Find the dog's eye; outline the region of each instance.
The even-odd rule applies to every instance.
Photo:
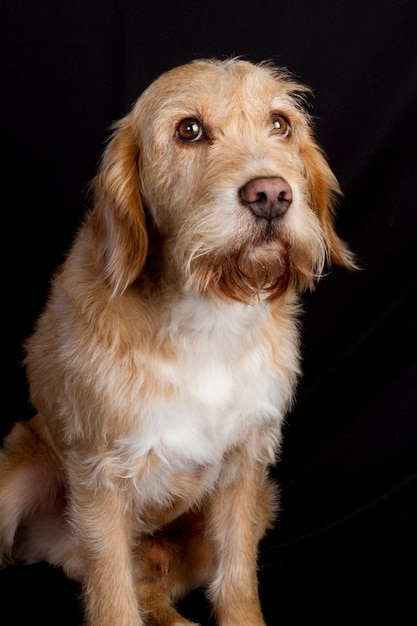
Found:
[[[275,134],[277,134],[285,138],[289,137],[291,134],[291,128],[289,120],[283,115],[279,113],[272,113],[271,118],[274,129]]]
[[[204,133],[202,124],[199,120],[190,117],[185,119],[180,122],[177,128],[176,134],[178,138],[183,142],[189,143],[198,141],[203,138]]]

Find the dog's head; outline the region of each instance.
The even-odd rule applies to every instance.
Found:
[[[105,152],[95,186],[95,205],[92,222],[105,279],[113,293],[120,293],[138,278],[147,260],[150,233],[157,239],[163,267],[185,289],[245,302],[263,293],[272,298],[279,296],[291,285],[299,289],[312,288],[328,263],[333,262],[348,267],[355,267],[351,253],[335,232],[333,224],[333,205],[339,190],[338,184],[312,134],[310,118],[302,106],[305,89],[285,73],[266,63],[256,65],[239,59],[222,60],[197,60],[163,74],[146,89],[127,116],[118,123]]]

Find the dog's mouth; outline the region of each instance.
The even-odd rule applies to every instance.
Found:
[[[235,282],[238,284],[243,284],[249,292],[266,292],[272,297],[276,297],[281,293],[287,289],[290,281],[290,264],[289,249],[282,240],[273,237],[271,224],[265,226],[266,234],[261,245],[257,245],[253,243],[242,246],[236,254],[235,260],[231,262],[235,262],[239,272]]]
[[[230,299],[246,303],[250,303],[253,299],[265,294],[272,299],[279,297],[283,292],[287,290],[291,280],[291,266],[288,246],[274,234],[274,227],[266,222],[261,229],[257,228],[257,235],[248,237],[243,241],[237,241],[226,249],[206,254],[200,257],[193,262],[187,287],[195,290],[206,295],[215,295],[223,299]]]

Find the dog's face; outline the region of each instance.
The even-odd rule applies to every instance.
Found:
[[[272,297],[278,296],[292,284],[299,288],[312,287],[329,260],[347,266],[353,266],[351,255],[333,229],[331,212],[338,185],[311,133],[310,120],[301,105],[301,95],[307,90],[283,73],[266,64],[256,65],[241,60],[217,61],[200,60],[174,69],[161,76],[142,94],[129,115],[119,123],[105,154],[96,187],[97,196],[94,222],[98,241],[102,241],[106,278],[114,291],[121,291],[138,276],[146,258],[150,224],[163,242],[166,261],[180,278],[185,289],[246,302],[263,292]]]

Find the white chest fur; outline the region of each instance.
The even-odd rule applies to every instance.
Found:
[[[292,379],[296,365],[290,363],[286,366],[289,371],[277,373],[277,364],[265,333],[265,325],[269,323],[267,308],[261,303],[251,306],[215,303],[188,295],[173,308],[168,330],[174,357],[154,363],[154,373],[162,383],[161,387],[172,392],[147,394],[135,404],[140,412],[140,419],[134,421],[138,425],[121,444],[130,459],[142,457],[151,451],[180,470],[190,465],[209,465],[219,463],[226,450],[238,445],[248,437],[249,433],[265,430],[267,423],[276,436],[292,392]]]
[[[280,440],[282,420],[291,400],[298,369],[297,333],[286,309],[282,315],[272,315],[268,304],[261,302],[250,305],[216,303],[190,295],[178,301],[159,330],[160,336],[153,337],[150,349],[132,348],[124,359],[115,359],[109,354],[100,364],[100,403],[107,415],[118,420],[120,434],[116,440],[108,437],[105,450],[91,460],[92,471],[102,478],[111,476],[126,480],[126,487],[140,508],[148,505],[169,507],[174,500],[190,506],[214,488],[218,480],[232,480],[234,469],[230,464],[225,469],[225,459],[228,451],[245,448],[255,462],[272,463]],[[170,347],[159,351],[153,346],[159,342]]]

